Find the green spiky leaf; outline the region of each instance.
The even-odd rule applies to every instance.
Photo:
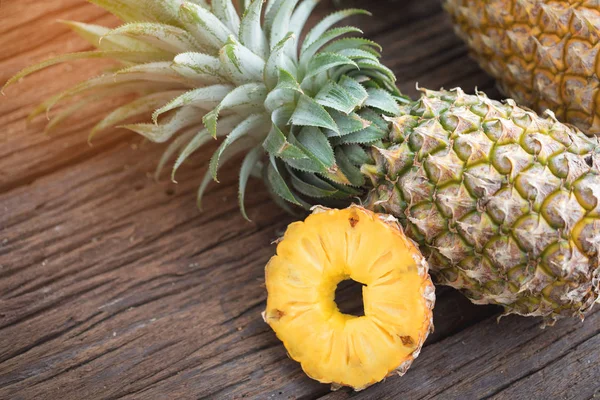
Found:
[[[301,53],[300,60],[300,66],[307,66],[309,62],[321,48],[330,42],[343,35],[354,33],[363,33],[360,29],[353,27],[343,27],[339,28],[335,28],[327,31],[318,38],[312,43]],[[331,54],[342,54],[339,52],[334,52]]]
[[[244,120],[239,124],[228,134],[212,157],[209,164],[209,170],[214,180],[218,183],[217,175],[220,158],[226,149],[239,139],[247,135],[251,134],[254,130],[259,131],[268,121],[263,114],[253,114]]]
[[[339,133],[339,130],[333,119],[325,109],[324,107],[319,104],[313,99],[306,95],[302,94],[300,97],[290,121],[290,123],[301,126],[309,126],[326,128]]]
[[[238,199],[239,207],[243,217],[247,220],[250,221],[245,208],[245,195],[247,183],[253,171],[256,167],[260,160],[263,154],[263,150],[262,147],[258,146],[249,151],[245,157],[242,163],[239,176]]]
[[[242,109],[259,111],[263,108],[261,106],[264,101],[267,94],[266,88],[261,83],[249,83],[238,87],[237,87],[227,94],[217,107],[205,115],[202,120],[204,124],[213,137],[216,137],[217,125],[217,120],[220,112],[222,111],[234,109]]]
[[[263,144],[264,149],[269,153],[281,158],[288,159],[298,159],[307,158],[304,152],[299,148],[289,142],[286,137],[276,124],[272,124],[270,132]]]
[[[267,178],[270,185],[273,191],[279,196],[285,200],[291,203],[296,205],[301,206],[301,204],[289,188],[281,174],[277,165],[276,160],[274,156],[270,156],[268,165],[267,170]]]
[[[346,156],[353,164],[358,166],[373,162],[368,153],[365,151],[363,147],[357,144],[349,144],[345,145],[340,146],[340,147]]]
[[[289,30],[292,15],[295,7],[299,0],[283,0],[274,17],[272,23],[270,30],[270,43],[279,43],[283,39],[290,34],[294,34]]]
[[[341,10],[331,14],[322,20],[314,26],[306,36],[305,40],[301,48],[301,53],[303,52],[313,43],[325,32],[334,25],[342,20],[351,16],[360,14],[367,15],[371,15],[367,11],[358,9],[349,9],[345,10]]]
[[[365,178],[360,169],[355,166],[348,158],[342,149],[338,148],[335,153],[336,158],[336,162],[342,172],[348,179],[351,185],[357,187],[362,187],[365,183]]]
[[[261,16],[263,0],[253,0],[248,7],[246,12],[240,23],[239,39],[241,43],[263,59],[267,58],[269,53],[268,42],[261,26]]]
[[[187,31],[203,46],[211,49],[218,50],[227,42],[227,38],[234,33],[222,22],[213,14],[208,10],[198,5],[187,2],[183,2],[179,7],[179,19]]]
[[[289,168],[288,172],[290,175],[290,180],[293,187],[295,189],[303,195],[315,198],[329,198],[337,195],[338,191],[333,186],[327,185],[329,187],[322,187],[326,185],[321,185],[317,186],[308,182],[304,179],[308,176],[314,176],[313,174],[307,173],[300,171],[295,171]],[[321,182],[325,183],[324,181]]]
[[[171,101],[159,108],[155,109],[152,115],[152,119],[154,123],[157,123],[158,117],[166,112],[185,106],[192,106],[204,109],[210,109],[216,107],[235,86],[230,85],[213,85],[192,90],[181,94],[175,97],[171,97]]]
[[[350,114],[355,109],[360,106],[360,100],[355,97],[342,86],[334,82],[328,82],[317,94],[315,97],[316,102],[325,107],[332,108],[346,114]]]
[[[190,49],[194,49],[201,50],[202,48],[190,34],[183,29],[174,26],[161,23],[143,22],[136,22],[123,25],[106,33],[102,38],[102,42],[114,36],[125,36],[130,37],[162,50],[176,54],[188,51]]]
[[[231,32],[238,33],[240,26],[240,19],[234,5],[231,0],[212,0],[211,3],[212,7],[212,11],[217,18],[225,25],[228,27]]]
[[[361,49],[370,53],[378,57],[380,56],[379,51],[382,51],[381,46],[374,42],[370,40],[364,38],[358,37],[349,37],[347,38],[343,38],[335,41],[324,48],[323,51],[330,52],[339,52],[348,49]]]
[[[307,71],[305,78],[306,79],[310,78],[339,66],[347,66],[351,68],[358,68],[358,66],[355,62],[348,58],[338,54],[334,53],[326,53],[322,52],[312,58],[308,64]]]
[[[327,135],[331,137],[336,136],[342,136],[365,129],[371,125],[372,123],[369,121],[360,117],[357,113],[352,113],[348,115],[332,110],[330,113],[339,129],[339,135],[333,131],[330,135]]]
[[[221,66],[231,81],[237,85],[259,81],[261,80],[265,66],[264,60],[242,45],[231,36],[228,43],[219,50],[219,58],[221,62]]]
[[[89,0],[90,2],[98,5],[107,10],[121,19],[128,22],[139,21],[144,21],[159,22],[175,26],[180,26],[178,18],[178,8],[180,2],[175,0]]]
[[[368,89],[369,96],[365,104],[368,106],[375,108],[392,115],[399,115],[400,109],[397,102],[394,98],[388,91],[381,89]]]
[[[294,39],[294,35],[290,32],[279,41],[273,49],[266,63],[263,74],[265,83],[269,89],[273,88],[277,85],[279,76],[279,72],[281,68],[281,59],[284,53],[284,50],[287,42]]]

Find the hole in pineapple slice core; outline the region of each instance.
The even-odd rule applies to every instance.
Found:
[[[364,316],[364,309],[362,291],[364,285],[351,279],[347,279],[340,282],[337,286],[335,293],[335,302],[341,313],[356,316]]]

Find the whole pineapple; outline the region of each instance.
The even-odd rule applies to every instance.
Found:
[[[368,206],[400,217],[409,235],[418,242],[439,282],[460,289],[475,303],[505,305],[507,313],[546,316],[549,322],[562,315],[581,315],[593,306],[600,293],[600,269],[598,265],[600,244],[600,148],[595,138],[588,138],[580,132],[556,121],[552,115],[542,118],[508,100],[505,104],[486,98],[483,94],[467,95],[458,89],[450,92],[425,91],[420,100],[402,109],[401,116],[391,119],[392,127],[385,148],[373,147],[374,164],[362,166],[363,172],[370,177],[374,188],[369,194]]]
[[[598,55],[600,48],[600,1],[593,0],[444,0],[444,4],[455,24],[455,30],[469,45],[481,66],[498,80],[500,88],[519,103],[531,107],[540,112],[547,109],[554,111],[559,119],[574,124],[588,134],[600,134],[600,59]]]
[[[466,95],[460,90],[435,92],[427,91],[415,103],[400,95],[395,86],[393,73],[379,62],[378,46],[364,38],[347,36],[361,32],[354,27],[332,28],[334,24],[360,10],[337,11],[314,25],[299,44],[296,40],[318,0],[269,0],[264,8],[262,0],[242,3],[242,18],[229,0],[212,1],[152,0],[91,0],[121,17],[127,24],[113,30],[88,24],[70,23],[74,29],[98,47],[98,51],[64,56],[25,70],[10,82],[51,63],[82,57],[111,57],[124,63],[124,69],[89,80],[47,102],[40,110],[62,98],[91,93],[80,102],[91,101],[101,95],[137,91],[143,93],[139,99],[109,114],[94,130],[120,123],[125,117],[153,111],[153,122],[124,126],[156,142],[172,141],[158,167],[178,153],[173,172],[191,154],[214,138],[224,138],[199,189],[199,199],[210,181],[216,179],[219,166],[237,154],[245,153],[240,173],[240,204],[243,210],[244,192],[250,175],[261,176],[277,201],[300,205],[348,203],[362,195],[368,207],[395,215],[424,253],[440,282],[460,289],[475,302],[502,304],[508,313],[545,316],[549,322],[563,315],[583,315],[599,297],[600,179],[598,141],[550,117],[544,118],[509,101],[502,103],[487,99],[483,94]]]

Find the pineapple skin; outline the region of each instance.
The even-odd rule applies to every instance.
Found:
[[[539,112],[549,109],[555,113],[559,120],[573,124],[588,134],[600,134],[600,58],[598,54],[600,47],[600,2],[596,0],[568,0],[564,1],[544,0],[445,0],[445,7],[454,21],[456,33],[467,42],[475,58],[486,71],[498,80],[500,89],[508,96],[514,98],[519,104],[530,107]]]
[[[425,91],[420,100],[404,110],[404,115],[393,118],[389,142],[385,148],[373,147],[374,164],[363,166],[363,173],[370,177],[374,188],[368,196],[367,208],[395,215],[405,228],[408,235],[418,243],[439,283],[459,289],[476,304],[496,304],[504,306],[507,314],[514,313],[526,316],[543,316],[549,324],[561,316],[583,316],[600,296],[599,250],[600,246],[600,149],[597,139],[587,137],[579,131],[555,120],[552,113],[545,119],[509,100],[503,104],[482,95],[467,95],[458,89],[453,91]]]
[[[342,386],[349,386],[359,391],[393,374],[403,375],[418,355],[425,340],[433,328],[432,311],[435,301],[435,290],[428,273],[428,265],[414,243],[406,237],[395,218],[371,212],[359,206],[353,205],[345,209],[313,208],[313,213],[304,220],[290,224],[277,247],[277,254],[271,258],[265,269],[266,285],[268,293],[266,309],[262,316],[284,344],[290,357],[299,362],[307,375],[322,383],[331,383],[333,391]],[[352,279],[363,284],[364,316],[357,316],[341,313],[335,302],[335,290],[340,281]]]

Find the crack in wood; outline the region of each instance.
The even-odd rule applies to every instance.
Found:
[[[15,350],[15,351],[4,356],[0,356],[0,365],[14,358],[24,354],[34,348],[56,339],[70,332],[83,324],[93,317],[92,315],[91,317],[87,319],[69,326],[59,331],[48,334],[42,337],[31,344],[23,348]],[[0,381],[0,386],[6,385],[6,382]]]
[[[562,360],[570,355],[570,352],[583,344],[599,335],[600,335],[600,329],[592,334],[570,346],[565,352],[538,367],[529,371],[525,374],[502,385],[496,390],[490,394],[482,398],[482,400],[486,400],[491,399],[510,388],[510,387],[523,380]],[[559,341],[563,337],[561,337],[551,343],[553,344]]]
[[[58,299],[54,302],[45,305],[29,313],[24,313],[20,316],[8,322],[0,324],[0,331],[4,330],[27,321],[40,315],[47,311],[60,305],[74,298],[78,297],[82,294],[92,291],[114,282],[116,278],[114,278],[94,285],[88,286],[82,289]],[[0,363],[1,363],[13,357],[12,355],[8,358],[0,357]]]

